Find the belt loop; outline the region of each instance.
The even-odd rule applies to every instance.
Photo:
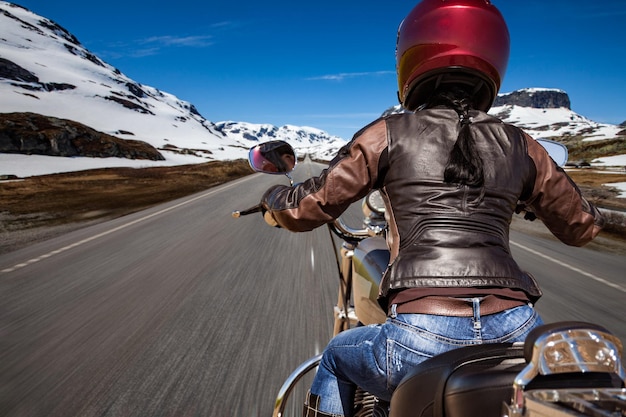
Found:
[[[391,311],[390,316],[393,320],[394,319],[397,317],[397,304],[392,304],[391,307]]]
[[[475,336],[478,340],[482,339],[481,333],[481,329],[482,325],[481,326],[480,308],[480,304],[481,298],[477,297],[472,298],[473,310],[473,327],[475,332]]]

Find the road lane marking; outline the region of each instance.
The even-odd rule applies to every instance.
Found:
[[[223,191],[251,178],[253,176],[247,176],[240,180],[228,184],[218,189],[213,189],[203,194],[177,204],[159,211],[124,224],[109,230],[87,238],[61,248],[49,252],[40,256],[15,265],[6,269],[0,270],[0,274],[10,273],[35,263],[92,241],[121,230],[144,221],[160,215],[191,203],[215,193]]]
[[[510,241],[510,244],[517,247],[532,253],[532,254],[553,262],[561,266],[583,275],[596,281],[603,284],[621,291],[626,293],[626,288],[590,273],[587,272],[576,267],[574,267],[566,263],[545,255],[542,253],[520,244]]]

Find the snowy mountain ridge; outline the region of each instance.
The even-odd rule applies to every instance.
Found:
[[[497,117],[506,123],[510,123],[523,129],[534,138],[557,138],[565,136],[581,136],[585,140],[604,140],[626,135],[626,129],[622,126],[595,122],[571,110],[569,97],[565,91],[552,88],[526,88],[507,93],[500,93],[488,113]],[[398,105],[387,110],[385,114],[401,112],[402,108]]]
[[[274,134],[293,143],[295,147],[304,148],[324,142],[342,140],[318,129],[303,127],[285,126],[278,128],[271,126],[243,123],[236,129],[231,122],[214,123],[204,118],[192,104],[156,88],[141,84],[129,78],[118,69],[104,62],[88,50],[68,31],[54,22],[15,4],[0,1],[0,113],[31,112],[79,122],[97,130],[120,138],[145,141],[161,151],[166,159],[187,163],[235,159],[245,157],[250,146],[259,141],[269,140]],[[167,149],[199,149],[203,151],[194,159],[193,155],[183,155]]]
[[[280,139],[288,141],[301,153],[309,153],[315,158],[330,160],[346,140],[312,127],[281,126],[230,121],[212,122],[203,117],[192,104],[173,95],[132,80],[116,68],[106,63],[88,50],[65,28],[18,5],[0,0],[0,113],[30,112],[78,122],[96,130],[122,139],[143,141],[158,149],[165,161],[137,161],[114,158],[70,158],[0,153],[0,174],[34,175],[108,166],[133,166],[174,165],[246,158],[248,148],[259,142]],[[500,95],[490,113],[527,130],[532,136],[548,138],[566,135],[582,135],[590,141],[616,137],[624,129],[618,126],[596,123],[570,110],[567,94],[563,90],[531,88]],[[398,111],[396,107],[387,111]]]
[[[565,91],[559,89],[541,88],[526,88],[509,93],[499,94],[489,113],[500,118],[504,121],[515,125],[523,129],[535,138],[542,137],[546,138],[568,136],[584,136],[584,140],[599,140],[615,138],[625,129],[617,125],[598,123],[593,121],[572,111],[569,97]]]

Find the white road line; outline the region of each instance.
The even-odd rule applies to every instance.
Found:
[[[250,179],[251,176],[248,176],[243,179],[229,184],[218,189],[213,189],[206,193],[151,214],[98,234],[50,252],[22,263],[17,264],[12,267],[0,270],[0,274],[13,272],[17,270],[50,257],[61,253],[84,244],[126,228],[149,219],[183,206],[221,191],[225,190],[234,186],[245,180]]]
[[[626,288],[617,284],[611,282],[592,274],[578,268],[572,266],[566,263],[545,255],[542,253],[520,244],[510,241],[510,245],[516,246],[533,254],[555,263],[566,268],[583,275],[596,281],[603,284],[621,291],[626,293]]]

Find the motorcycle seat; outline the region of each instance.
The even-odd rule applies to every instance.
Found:
[[[415,367],[402,381],[394,392],[390,405],[390,416],[415,417],[448,416],[499,416],[502,409],[501,402],[510,400],[512,393],[512,384],[515,377],[525,365],[523,345],[514,345],[510,343],[499,343],[464,347],[447,352],[430,359]]]
[[[466,417],[470,416],[491,417],[501,417],[504,403],[511,402],[515,377],[524,369],[531,354],[534,341],[546,331],[557,330],[581,324],[572,322],[551,324],[539,327],[529,335],[525,343],[505,343],[474,345],[453,350],[432,358],[415,367],[401,382],[394,392],[390,405],[390,417]],[[607,387],[618,388],[624,385],[615,375],[602,373],[569,374],[563,374],[537,377],[526,389]]]

